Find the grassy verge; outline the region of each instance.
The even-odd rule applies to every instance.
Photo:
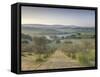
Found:
[[[75,59],[79,61],[80,63],[81,64],[87,66],[94,66],[95,64],[95,45],[93,41],[89,41],[92,39],[88,40],[87,39],[85,40],[80,40],[75,43],[76,42],[72,43],[74,42],[69,43],[65,42],[62,44],[62,50],[65,54],[67,56],[73,59]]]

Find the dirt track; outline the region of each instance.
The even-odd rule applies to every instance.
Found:
[[[41,63],[41,67],[40,65],[37,69],[51,69],[64,68],[78,67],[80,67],[82,65],[78,64],[80,63],[75,60],[72,60],[72,59],[64,55],[65,54],[60,51],[56,51],[48,60],[48,61],[42,64]]]
[[[70,58],[65,55],[64,54],[64,53],[58,50],[54,53],[54,54],[50,56],[46,62],[38,64],[33,63],[33,61],[29,60],[31,61],[25,60],[23,61],[22,66],[22,70],[33,70],[46,69],[51,69],[64,68],[70,68],[74,67],[72,68],[77,67],[84,67],[82,66],[81,66],[79,62]]]

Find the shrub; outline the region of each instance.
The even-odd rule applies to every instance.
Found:
[[[39,58],[36,59],[36,62],[41,62],[45,61],[45,60],[39,57]]]
[[[49,45],[48,39],[47,39],[44,37],[34,37],[33,40],[33,49],[34,53],[38,55],[38,59],[37,57],[36,61],[46,61],[44,60],[48,58],[46,57],[49,57],[49,54],[52,54],[55,50],[55,49],[50,43]],[[44,58],[43,56],[44,54]]]
[[[22,40],[22,43],[27,44],[29,43],[28,40]]]
[[[87,40],[81,40],[81,42],[77,43],[67,43],[65,42],[62,47],[62,51],[69,57],[73,59],[75,59],[79,60],[80,63],[84,65],[90,66],[94,66],[95,64],[95,49],[94,51],[95,47],[95,42],[90,40],[91,39]]]
[[[24,34],[22,33],[21,35],[22,39],[26,39],[32,41],[32,37],[30,35]]]
[[[92,55],[94,55],[92,51],[88,51],[90,52],[84,53],[82,52],[78,54],[78,59],[80,63],[88,66],[94,66],[95,62],[95,56]]]
[[[72,44],[72,41],[65,41],[64,43],[68,44]]]
[[[58,38],[56,41],[57,45],[58,44],[61,42]]]
[[[73,59],[77,57],[76,56],[75,54],[77,53],[77,45],[72,43],[71,41],[71,43],[67,42],[69,43],[65,42],[63,45],[62,50],[67,56],[73,58]]]

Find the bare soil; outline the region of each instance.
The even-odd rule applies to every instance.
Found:
[[[43,69],[41,70],[46,69],[53,69],[66,68],[70,68],[81,67],[85,67],[83,66],[76,60],[74,60],[68,57],[62,52],[60,50],[56,50],[56,52],[50,56],[46,62],[37,63],[35,62],[34,61],[32,57],[27,57],[29,58],[25,57],[27,58],[22,58],[22,70],[40,70]]]

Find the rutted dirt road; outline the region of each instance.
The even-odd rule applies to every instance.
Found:
[[[81,66],[79,62],[75,60],[73,60],[65,55],[64,56],[64,52],[63,54],[62,52],[57,50],[48,60],[48,61],[44,63],[36,69],[51,69],[64,68],[78,67],[80,67]]]
[[[79,62],[68,57],[62,52],[58,50],[54,53],[54,54],[49,57],[47,61],[40,64],[36,64],[32,62],[34,61],[30,60],[30,62],[28,58],[28,60],[24,60],[22,64],[22,70],[34,70],[47,69],[51,69],[64,68],[69,68],[80,67],[84,67],[82,66],[81,66]]]

